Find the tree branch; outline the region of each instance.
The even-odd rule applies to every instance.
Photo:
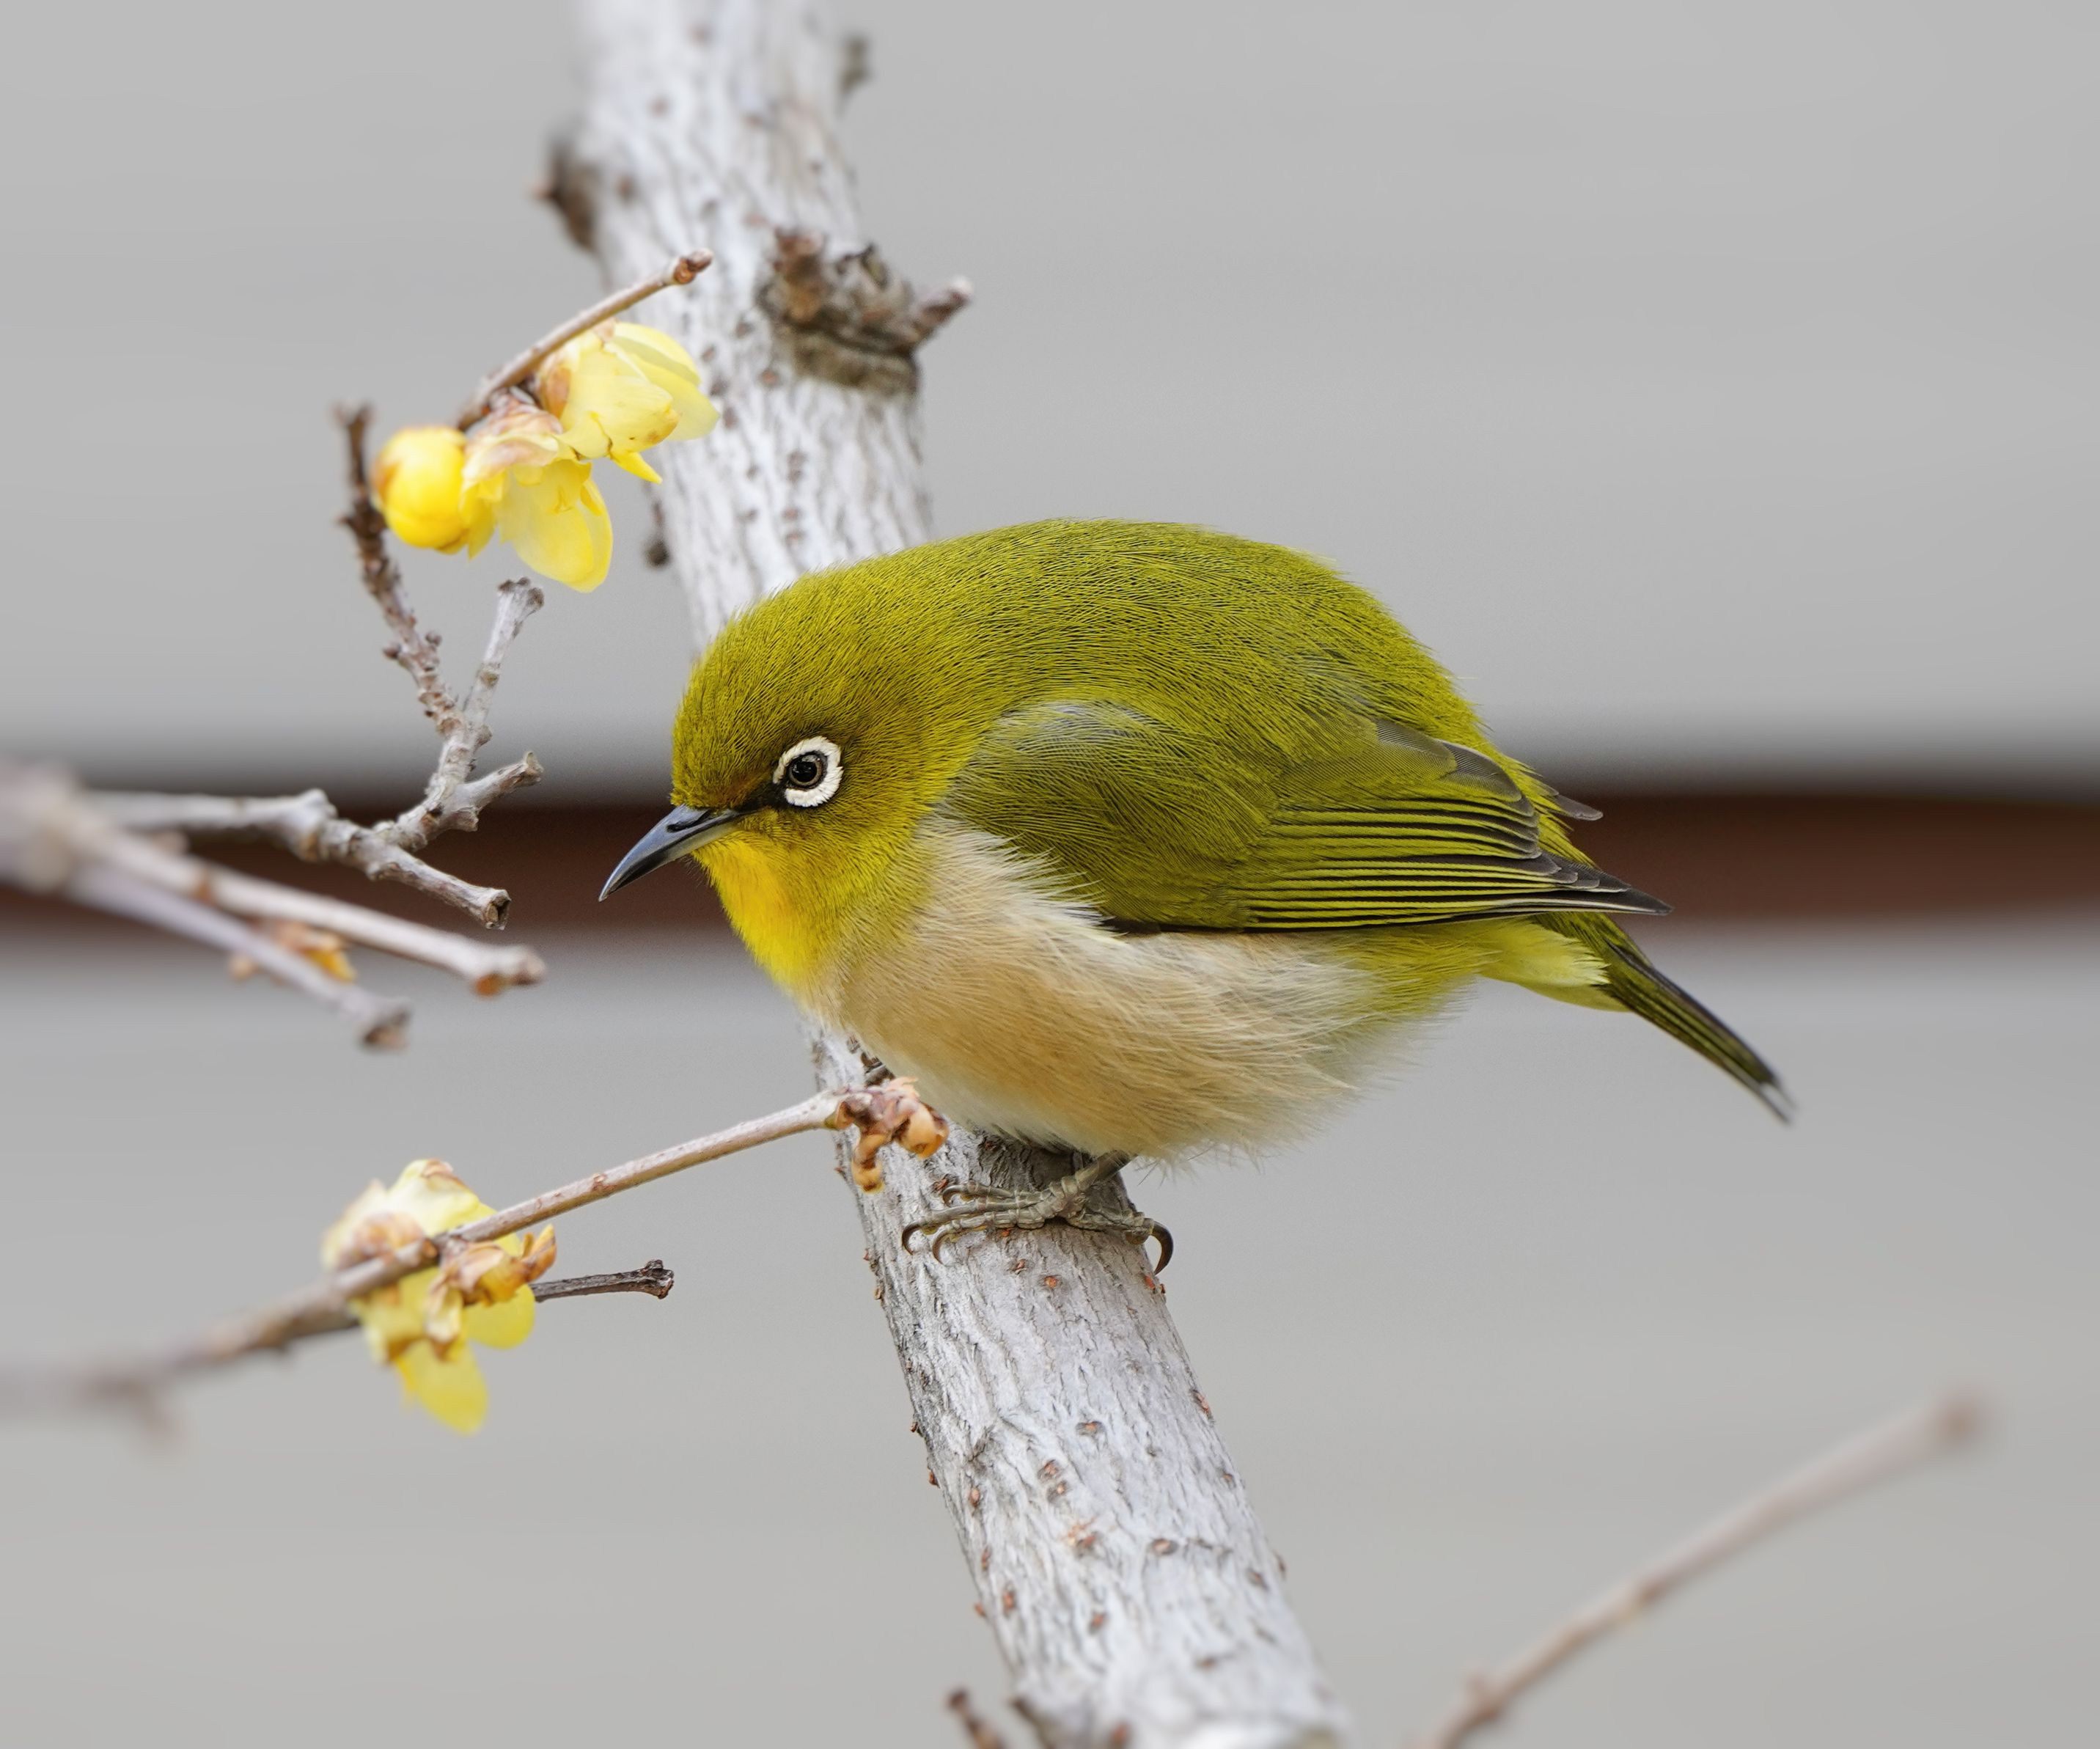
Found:
[[[668,1297],[675,1285],[675,1273],[660,1259],[652,1259],[635,1270],[545,1280],[532,1284],[536,1299],[543,1301],[557,1299],[640,1292],[660,1301]]]
[[[1473,1734],[1502,1716],[1517,1698],[1612,1631],[1629,1624],[1678,1589],[1797,1520],[1943,1453],[1972,1438],[1982,1423],[1981,1409],[1974,1398],[1960,1393],[1915,1407],[1846,1441],[1706,1524],[1631,1576],[1604,1591],[1498,1671],[1475,1674],[1463,1698],[1427,1733],[1414,1740],[1414,1749],[1455,1749]]]
[[[306,862],[339,863],[376,880],[394,881],[470,914],[488,928],[501,927],[506,918],[510,897],[504,890],[474,886],[428,863],[401,846],[384,828],[363,826],[343,819],[325,793],[317,788],[285,797],[255,797],[97,792],[86,799],[115,824],[140,832],[177,832],[187,836],[257,839],[273,843]],[[542,773],[531,755],[481,783],[501,782],[505,791],[535,781]],[[461,785],[457,795],[475,816],[490,798],[478,783]],[[427,804],[419,803],[408,815],[418,814]]]
[[[489,947],[354,905],[241,875],[189,855],[146,834],[246,837],[271,841],[306,861],[334,863],[410,886],[496,928],[505,920],[509,894],[460,880],[416,855],[445,831],[474,829],[483,808],[542,775],[532,754],[476,779],[473,775],[504,661],[524,621],[544,603],[542,591],[523,578],[501,583],[484,652],[464,694],[455,696],[439,669],[439,634],[424,630],[407,606],[382,518],[370,496],[364,455],[367,409],[342,415],[352,501],[343,520],[355,541],[362,578],[395,637],[385,652],[407,670],[440,738],[439,753],[421,800],[395,817],[368,827],[344,819],[323,790],[269,798],[130,793],[85,794],[64,772],[0,763],[0,877],[33,893],[51,893],[219,947],[344,1014],[368,1045],[399,1045],[408,1009],[352,988],[240,917],[300,926],[450,971],[484,996],[545,977],[544,962],[528,948]]]
[[[675,1274],[659,1258],[632,1270],[542,1279],[530,1284],[536,1301],[542,1304],[555,1300],[629,1293],[644,1294],[660,1301],[668,1298],[675,1284]],[[328,1322],[317,1317],[301,1333],[304,1336],[346,1332],[360,1327],[354,1313],[346,1310]],[[6,1374],[0,1372],[0,1416],[8,1412],[9,1392],[20,1381],[11,1381]]]
[[[351,504],[341,522],[351,534],[358,554],[364,585],[380,609],[395,639],[382,653],[403,667],[416,686],[419,704],[447,741],[459,727],[457,706],[443,680],[439,656],[439,634],[425,631],[404,601],[403,580],[388,549],[386,524],[371,494],[365,450],[372,409],[363,404],[348,410],[338,409],[337,418],[345,435]]]
[[[902,1252],[901,1226],[936,1212],[933,1177],[1012,1185],[1065,1169],[1043,1155],[960,1133],[931,1169],[898,1171],[882,1195],[858,1196],[867,1250],[920,1430],[989,1623],[1037,1733],[1057,1747],[1284,1749],[1338,1740],[1344,1717],[1283,1594],[1282,1572],[1218,1433],[1157,1287],[1131,1247],[1056,1227],[935,1262]],[[722,419],[708,441],[663,452],[662,528],[701,643],[748,601],[816,568],[854,562],[931,538],[920,457],[916,349],[962,302],[963,288],[919,299],[865,246],[849,170],[836,135],[842,49],[829,20],[796,0],[585,0],[587,112],[576,138],[558,152],[549,188],[571,235],[596,249],[611,284],[627,280],[702,229],[717,243],[717,265],[664,320],[703,366]],[[866,1072],[847,1040],[818,1044],[819,1083],[838,1085]]]
[[[823,1128],[857,1128],[880,1146],[931,1119],[938,1136],[946,1129],[902,1084],[891,1084],[876,1101],[851,1091],[819,1093],[792,1106],[588,1176],[452,1229],[330,1273],[298,1292],[233,1318],[199,1335],[127,1360],[0,1375],[0,1415],[47,1414],[116,1405],[135,1407],[192,1375],[344,1327],[352,1302],[438,1263],[457,1250],[497,1239],[699,1165],[798,1133]],[[642,1290],[661,1298],[670,1291],[670,1273],[654,1261],[640,1270],[559,1284],[571,1295]]]
[[[173,849],[147,833],[179,828],[281,833],[289,848],[309,827],[333,821],[333,810],[318,793],[254,803],[236,798],[96,795],[83,792],[62,771],[0,763],[0,877],[33,893],[51,894],[222,949],[342,1014],[368,1045],[400,1045],[410,1009],[404,1002],[374,996],[332,975],[252,922],[293,924],[448,972],[483,996],[545,978],[545,964],[530,948],[483,943],[333,899],[247,876]]]

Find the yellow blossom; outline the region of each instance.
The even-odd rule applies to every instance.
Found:
[[[480,1425],[487,1409],[487,1387],[468,1343],[506,1348],[523,1341],[534,1326],[535,1301],[529,1285],[552,1263],[556,1251],[550,1226],[529,1237],[518,1234],[457,1250],[439,1266],[418,1271],[352,1304],[375,1358],[395,1366],[407,1395],[456,1431],[471,1432]],[[440,1160],[412,1161],[390,1188],[373,1182],[324,1234],[321,1250],[323,1264],[333,1270],[390,1253],[403,1245],[483,1217],[492,1212]]]
[[[588,592],[603,581],[609,566],[612,538],[609,513],[590,475],[589,464],[574,457],[555,416],[527,400],[510,398],[467,433],[462,473],[461,510],[467,550],[477,554],[493,533],[500,533],[533,569],[568,586]]]
[[[569,340],[551,354],[527,383],[505,391],[469,431],[421,426],[397,432],[382,449],[373,471],[374,497],[393,532],[410,545],[474,554],[498,534],[536,571],[579,590],[593,590],[608,573],[613,536],[607,506],[592,477],[592,463],[604,459],[649,482],[660,478],[640,454],[651,445],[703,436],[717,423],[717,410],[701,389],[699,368],[677,341],[658,329],[608,320]]]
[[[468,537],[461,500],[465,440],[456,428],[417,426],[396,432],[379,451],[372,475],[375,500],[393,532],[408,545],[448,551],[457,551]]]
[[[608,320],[564,343],[540,369],[534,384],[540,404],[560,420],[562,440],[571,453],[580,459],[608,458],[630,473],[652,483],[660,478],[638,453],[655,444],[698,438],[713,428],[717,412],[701,389],[699,368],[677,341],[661,330],[637,324]]]

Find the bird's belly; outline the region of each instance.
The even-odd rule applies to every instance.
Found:
[[[840,970],[822,1005],[898,1073],[913,1075],[939,1110],[973,1127],[1096,1153],[1171,1157],[1213,1144],[1253,1146],[1308,1128],[1348,1087],[1373,1040],[1396,1023],[1427,1013],[1479,969],[1479,955],[1457,947],[1425,954],[1403,975],[1365,939],[1399,932],[1118,933],[1047,894],[995,840],[948,831],[927,843],[927,886],[911,923]],[[1427,950],[1430,932],[1408,931]]]

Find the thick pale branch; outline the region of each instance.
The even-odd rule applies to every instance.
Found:
[[[1039,1737],[1060,1749],[1299,1749],[1339,1739],[1345,1720],[1282,1591],[1281,1571],[1215,1428],[1160,1296],[1129,1246],[1055,1229],[937,1265],[900,1249],[902,1225],[939,1212],[934,1179],[1014,1186],[1056,1175],[1070,1164],[961,1133],[928,1172],[898,1170],[881,1194],[858,1195],[867,1252],[933,1474],[949,1508],[979,1601]],[[704,226],[717,247],[717,263],[663,322],[702,364],[721,420],[707,441],[668,448],[658,493],[664,541],[703,643],[740,607],[812,570],[858,561],[932,537],[920,460],[917,347],[962,304],[964,287],[919,298],[868,248],[837,126],[842,45],[819,7],[788,0],[585,0],[587,113],[556,163],[549,191],[571,236],[594,250],[615,285],[644,271]],[[861,1072],[858,1051],[834,1037],[819,1042],[819,1080],[834,1085]]]
[[[712,251],[697,248],[677,255],[664,268],[614,293],[562,323],[482,381],[456,422],[462,431],[475,424],[489,409],[492,400],[505,389],[523,382],[542,363],[570,340],[664,289],[690,284],[713,262]]]
[[[849,1094],[825,1092],[777,1112],[590,1175],[468,1223],[324,1275],[301,1292],[232,1318],[198,1336],[130,1360],[72,1368],[52,1368],[0,1377],[0,1413],[45,1413],[139,1402],[190,1376],[342,1327],[352,1302],[435,1264],[455,1251],[501,1237],[694,1167],[797,1133],[877,1122],[866,1105]],[[593,1285],[571,1287],[571,1293],[638,1291],[668,1292],[668,1272],[653,1262],[633,1275],[651,1277],[650,1283],[601,1277]],[[925,1108],[901,1096],[883,1106],[880,1120],[900,1135]]]
[[[1974,1398],[1960,1393],[1917,1407],[1844,1442],[1704,1526],[1630,1577],[1604,1590],[1509,1663],[1471,1678],[1464,1698],[1414,1745],[1414,1749],[1457,1749],[1470,1735],[1502,1716],[1517,1698],[1610,1632],[1629,1624],[1670,1594],[1780,1529],[1822,1508],[1948,1451],[1972,1436],[1981,1424],[1981,1410]]]

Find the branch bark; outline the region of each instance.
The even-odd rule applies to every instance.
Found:
[[[902,1252],[901,1227],[932,1213],[934,1177],[1031,1182],[1065,1165],[960,1134],[927,1169],[900,1164],[881,1195],[857,1195],[867,1252],[928,1455],[1026,1715],[1046,1743],[1279,1749],[1339,1741],[1346,1721],[1284,1597],[1281,1570],[1215,1426],[1158,1287],[1130,1247],[1058,1229],[933,1261]],[[663,318],[700,362],[723,417],[708,441],[665,451],[660,501],[666,543],[702,643],[742,604],[808,572],[919,543],[933,532],[920,466],[915,350],[968,296],[960,283],[921,299],[867,246],[835,123],[850,51],[827,19],[794,0],[583,0],[588,108],[577,136],[558,152],[549,191],[572,237],[596,251],[612,284],[634,279],[697,235],[715,245],[716,264]],[[854,1082],[866,1069],[848,1040],[818,1042],[819,1080]]]

